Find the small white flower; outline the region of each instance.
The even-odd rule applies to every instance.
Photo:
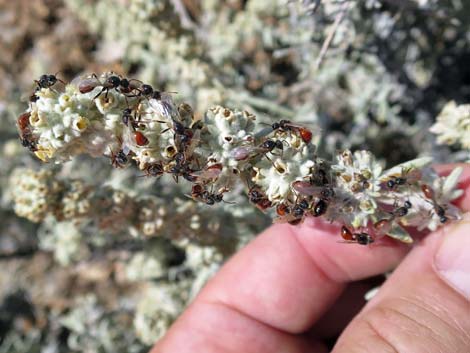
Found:
[[[456,143],[461,144],[463,148],[470,149],[470,104],[462,105],[457,105],[453,100],[452,102],[447,103],[439,115],[438,115],[436,123],[430,128],[430,132],[436,134],[438,143],[451,145]]]
[[[380,196],[381,183],[380,178],[383,168],[381,163],[377,161],[373,155],[367,151],[357,151],[353,154],[348,150],[346,150],[336,156],[337,163],[330,166],[335,174],[336,186],[340,198],[347,200],[344,207],[337,210],[339,218],[351,221],[350,222],[355,228],[366,227],[370,220],[372,215],[376,212],[377,208],[376,198]]]
[[[457,220],[461,218],[461,211],[455,206],[451,202],[459,197],[463,194],[463,190],[457,188],[459,178],[463,170],[459,167],[454,169],[447,177],[439,177],[434,170],[429,168],[424,170],[422,182],[432,191],[432,198],[429,198],[421,192],[411,193],[409,199],[413,206],[412,211],[406,218],[404,218],[403,223],[408,226],[415,226],[419,230],[428,229],[432,231],[436,230],[441,225],[453,220]],[[443,212],[442,216],[439,212]]]

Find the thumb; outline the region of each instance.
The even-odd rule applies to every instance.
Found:
[[[343,333],[333,351],[334,353],[377,352],[405,352],[410,353],[453,352],[470,352],[470,214],[467,212],[463,220],[433,233],[415,247],[387,281],[376,296],[350,324]]]

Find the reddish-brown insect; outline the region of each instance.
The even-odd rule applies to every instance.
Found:
[[[259,187],[255,185],[255,186],[251,187],[248,193],[249,200],[257,206],[257,208],[264,212],[265,211],[269,208],[272,207],[272,203],[260,189]]]
[[[341,231],[341,236],[344,240],[349,241],[354,241],[353,233],[346,227],[344,226],[342,226]]]
[[[301,125],[295,124],[291,122],[288,120],[282,120],[277,123],[272,124],[272,129],[275,130],[294,131],[298,133],[303,141],[307,144],[311,142],[313,135],[311,130]]]
[[[399,207],[395,202],[394,209],[389,212],[391,217],[387,219],[381,219],[373,224],[373,228],[375,229],[376,233],[380,235],[384,235],[388,233],[392,227],[392,223],[396,218],[400,218],[406,216],[412,207],[411,201],[405,201],[403,205]]]
[[[300,135],[302,139],[305,143],[310,143],[312,139],[313,135],[311,131],[305,128],[299,128],[298,130]]]
[[[289,212],[285,212],[283,216],[278,212],[279,216],[274,221],[274,223],[288,223],[292,225],[296,225],[302,222],[305,218],[306,212],[310,206],[309,202],[304,199],[296,202],[290,210],[289,208]]]
[[[326,213],[328,206],[328,201],[335,196],[335,192],[333,188],[326,186],[313,186],[310,182],[302,181],[295,181],[292,185],[295,191],[302,195],[307,196],[313,196],[319,198],[314,205],[311,213],[314,217],[318,217]]]
[[[283,203],[281,203],[277,205],[276,209],[276,213],[281,217],[286,215],[290,213],[291,212],[290,207]]]
[[[429,185],[425,184],[424,184],[420,186],[423,192],[423,193],[427,199],[429,199],[433,206],[435,212],[440,219],[441,224],[442,223],[446,223],[448,221],[448,217],[446,215],[446,210],[444,206],[438,204],[435,199],[435,194],[433,189]]]
[[[17,125],[20,138],[22,145],[27,148],[32,152],[37,151],[37,142],[32,133],[30,127],[31,127],[29,121],[31,113],[27,112],[20,115],[17,120]]]
[[[19,129],[19,132],[22,134],[25,129],[29,128],[29,123],[30,115],[32,115],[28,112],[25,112],[19,116],[17,120],[17,124]]]
[[[144,146],[148,144],[149,142],[148,138],[146,137],[145,136],[142,132],[138,131],[134,131],[134,135],[135,141],[138,146]]]
[[[191,158],[200,142],[200,136],[201,130],[197,130],[193,133],[192,133],[190,137],[180,139],[181,143],[180,149],[181,148],[184,152],[187,159]],[[177,144],[178,146],[178,142],[177,140]]]
[[[374,238],[367,233],[363,232],[355,233],[351,232],[346,226],[342,226],[341,231],[341,237],[346,241],[344,242],[352,243],[356,243],[362,245],[368,245],[374,242]]]
[[[265,198],[256,203],[257,208],[264,212],[265,211],[269,208],[272,207],[272,204],[270,200],[266,198]]]
[[[206,193],[205,187],[199,184],[194,184],[193,186],[192,184],[191,194],[190,196],[193,200],[198,201],[202,199],[202,196],[205,191]],[[187,196],[189,196],[188,194]]]
[[[97,87],[102,85],[101,81],[98,79],[97,75],[93,73],[91,76],[79,76],[73,79],[71,83],[71,84],[76,86],[82,94],[90,92]]]
[[[426,198],[433,200],[434,198],[434,191],[429,185],[425,184],[423,184],[422,186],[421,184],[421,189]]]
[[[198,184],[194,184],[192,187],[191,192],[191,198],[196,201],[200,201],[205,202],[205,200],[204,200],[209,194],[209,192],[207,191],[203,185]]]
[[[192,186],[191,194],[191,198],[192,198],[196,201],[200,201],[205,203],[208,205],[213,205],[217,203],[223,202],[230,203],[223,200],[223,194],[229,190],[227,188],[223,188],[216,193],[210,192],[205,189],[205,187],[199,184],[196,184]]]

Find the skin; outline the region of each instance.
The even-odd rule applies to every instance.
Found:
[[[331,352],[337,353],[374,352],[440,353],[449,352],[470,352],[470,298],[450,286],[437,272],[434,260],[442,240],[450,234],[467,230],[470,236],[470,222],[467,214],[459,224],[453,223],[430,234],[412,247],[393,241],[380,242],[369,247],[338,242],[339,226],[321,223],[317,220],[307,220],[302,226],[276,225],[269,228],[233,257],[207,285],[161,340],[152,349],[151,353],[171,353],[202,352],[206,353],[253,352],[281,352],[289,353],[312,352],[329,352],[326,341],[339,336]],[[375,297],[364,306],[363,294],[374,285],[369,278],[396,268]],[[470,168],[466,165],[460,185],[466,192],[456,203],[466,212],[470,211]],[[447,174],[457,165],[447,165],[438,168],[442,174]]]

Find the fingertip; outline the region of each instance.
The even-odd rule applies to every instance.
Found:
[[[469,229],[468,224],[450,224],[432,233],[416,246],[389,278],[374,297],[344,331],[333,352],[337,353],[367,351],[410,351],[417,352],[426,351],[467,352],[470,348],[467,333],[470,329],[469,302],[465,297],[470,288],[468,275],[469,267],[468,255],[470,243],[466,241]],[[434,262],[441,246],[444,246],[443,258],[436,260],[443,262],[436,266]],[[452,275],[446,279],[437,272],[443,271]]]

